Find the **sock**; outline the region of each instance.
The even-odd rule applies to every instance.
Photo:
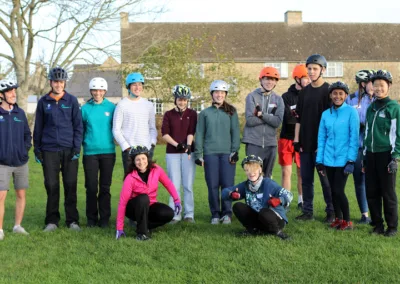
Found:
[[[13,227],[13,231],[14,230],[20,227],[20,225],[16,225]]]
[[[298,203],[302,203],[303,201],[302,195],[298,195]]]

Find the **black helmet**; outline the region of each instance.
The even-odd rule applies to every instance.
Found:
[[[312,54],[314,55],[309,56],[306,61],[306,66],[308,66],[308,64],[317,64],[323,67],[327,68],[327,62],[324,56],[317,54]]]
[[[178,98],[186,99],[190,99],[191,97],[191,93],[190,88],[184,85],[175,85],[172,91],[173,96],[177,99]]]
[[[63,68],[59,67],[56,67],[51,69],[48,76],[49,80],[56,81],[67,81],[68,79],[68,74]]]
[[[379,70],[371,76],[371,81],[373,82],[378,79],[382,79],[386,81],[387,81],[388,85],[390,83],[391,85],[393,77],[390,72],[385,70]]]
[[[244,165],[248,163],[252,163],[251,162],[260,164],[261,167],[263,167],[263,160],[259,157],[254,155],[251,155],[247,156],[243,159],[242,164],[242,168],[244,168]]]
[[[332,83],[329,87],[329,93],[330,95],[332,91],[336,89],[340,89],[344,91],[347,94],[349,94],[349,87],[344,82],[339,81]]]
[[[372,70],[360,70],[356,73],[355,77],[356,83],[359,84],[362,82],[368,83],[367,82],[371,81],[371,77],[374,73],[374,71]]]
[[[142,154],[146,154],[147,156],[149,155],[149,151],[147,147],[139,145],[137,146],[132,147],[130,151],[129,152],[129,156],[134,159],[137,155]]]

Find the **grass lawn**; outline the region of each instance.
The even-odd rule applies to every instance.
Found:
[[[297,191],[289,214],[289,223],[285,230],[293,239],[286,242],[272,236],[237,238],[234,233],[243,229],[235,217],[231,226],[213,226],[209,224],[210,218],[207,197],[207,191],[202,168],[197,167],[195,186],[195,224],[167,225],[154,231],[152,241],[140,242],[134,240],[135,232],[126,225],[127,238],[115,241],[115,217],[122,181],[122,166],[119,152],[112,187],[112,227],[108,229],[86,228],[84,179],[83,168],[79,168],[78,191],[78,206],[83,232],[72,232],[65,228],[63,204],[61,200],[61,228],[54,233],[43,233],[46,199],[41,167],[30,158],[30,187],[27,193],[27,205],[23,224],[30,236],[13,235],[15,194],[12,189],[7,196],[4,226],[6,237],[0,244],[0,283],[7,283],[275,283],[325,283],[332,282],[367,283],[399,283],[400,263],[400,236],[389,238],[369,235],[371,228],[365,225],[356,225],[354,231],[339,232],[331,230],[321,222],[325,215],[321,188],[316,176],[315,210],[316,220],[308,223],[293,220],[300,212],[296,209]],[[351,216],[356,222],[360,217],[351,177],[346,190],[351,207]],[[165,146],[157,146],[156,153],[157,162],[165,168]],[[167,203],[167,190],[160,188],[159,201]],[[244,173],[238,165],[236,179],[237,183],[244,180]],[[280,183],[281,173],[278,164],[274,171],[274,179]],[[241,159],[245,155],[242,146]]]

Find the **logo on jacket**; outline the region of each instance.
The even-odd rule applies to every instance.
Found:
[[[51,104],[47,104],[46,110],[51,110]]]
[[[105,112],[105,116],[108,116],[106,117],[110,116],[110,112]]]
[[[16,117],[14,117],[14,121],[17,122],[22,122],[22,120],[21,120]]]
[[[63,104],[61,104],[61,108],[63,109],[67,109],[72,108],[70,106],[66,106]]]
[[[0,116],[0,122],[4,122],[5,120],[3,116]]]
[[[379,117],[384,118],[386,118],[385,111],[380,111],[379,113]]]

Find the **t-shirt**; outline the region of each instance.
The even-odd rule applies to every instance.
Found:
[[[303,151],[309,153],[317,151],[317,141],[319,125],[321,117],[323,112],[330,107],[331,103],[329,96],[329,84],[325,82],[324,84],[319,87],[315,88],[310,84],[303,89],[299,94],[299,98],[296,109],[298,116],[297,122],[301,124],[300,128],[299,141]]]

